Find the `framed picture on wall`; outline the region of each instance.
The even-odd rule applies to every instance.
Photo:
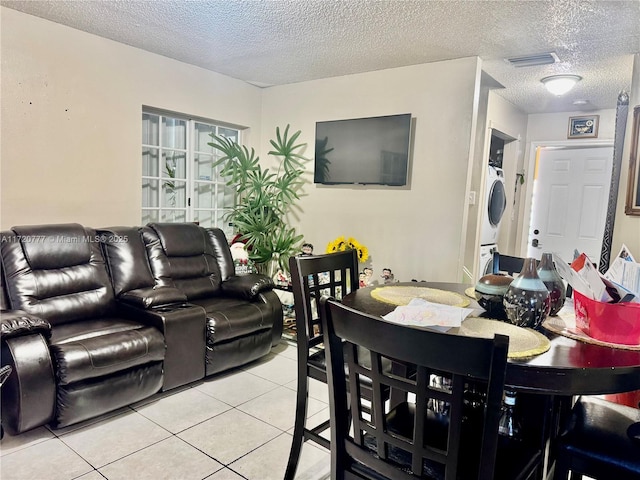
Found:
[[[626,215],[635,215],[640,216],[640,149],[639,145],[640,129],[640,104],[634,108],[633,117],[633,122],[630,147],[629,172],[625,209]]]
[[[598,134],[599,119],[599,115],[592,115],[588,116],[569,117],[568,138],[570,139],[585,138],[597,138]]]

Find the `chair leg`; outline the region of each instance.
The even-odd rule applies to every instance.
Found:
[[[569,475],[569,465],[567,461],[562,458],[556,458],[554,470],[553,480],[567,480]]]
[[[285,473],[284,480],[293,480],[296,472],[301,452],[302,446],[304,442],[304,434],[307,411],[308,387],[308,379],[305,372],[298,372],[297,396],[295,420],[292,443],[287,467]]]

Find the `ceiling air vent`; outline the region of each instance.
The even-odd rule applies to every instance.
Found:
[[[559,60],[558,56],[555,53],[551,52],[549,53],[545,53],[509,58],[505,60],[514,67],[526,67],[543,65],[552,64],[558,62]]]

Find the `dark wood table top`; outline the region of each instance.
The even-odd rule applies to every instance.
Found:
[[[542,333],[550,339],[551,347],[547,352],[527,359],[517,359],[509,360],[506,383],[522,391],[558,395],[603,394],[619,393],[640,390],[640,351],[611,348],[583,342],[552,333],[542,329]],[[353,292],[342,299],[345,305],[370,314],[382,316],[394,310],[396,306],[375,300],[370,294],[375,287],[366,287]],[[419,282],[397,283],[391,285],[419,286],[463,293],[470,285],[454,283]],[[472,306],[480,308],[471,298]]]

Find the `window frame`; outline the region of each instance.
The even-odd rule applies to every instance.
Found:
[[[213,169],[210,179],[200,174],[201,170],[197,164],[202,156],[210,156],[210,160],[213,164],[220,157],[220,153],[212,148],[208,151],[199,150],[198,138],[199,132],[197,126],[202,125],[218,134],[234,134],[240,145],[242,141],[243,128],[236,125],[144,106],[141,112],[141,219],[143,224],[154,222],[178,222],[183,221],[199,223],[206,227],[219,227],[230,237],[233,233],[233,227],[224,220],[225,214],[231,210],[235,204],[235,192],[219,174],[219,167]],[[185,193],[184,204],[173,206],[166,206],[167,177],[165,170],[167,164],[165,158],[168,153],[183,153],[185,160],[185,175],[173,181],[184,183]],[[165,145],[164,118],[185,123],[184,149],[172,145]],[[145,120],[149,115],[157,118],[155,130],[146,136],[146,140],[156,140],[157,144],[145,143]],[[204,208],[198,200],[198,188],[204,186],[210,190],[210,200]],[[149,160],[144,161],[147,154],[151,154]],[[145,193],[145,188],[151,188],[150,193]]]

